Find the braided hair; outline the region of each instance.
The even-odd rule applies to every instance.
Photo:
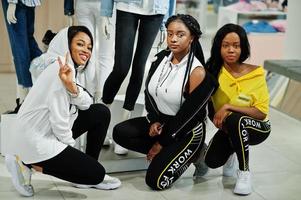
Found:
[[[200,36],[201,37],[202,33],[200,29],[200,26],[196,19],[190,15],[186,14],[179,14],[169,17],[165,24],[165,27],[168,28],[169,24],[175,21],[178,21],[183,23],[189,30],[191,34],[194,38],[191,44],[187,65],[183,82],[182,87],[182,94],[184,94],[185,90],[186,89],[190,90],[189,89],[189,79],[194,56],[200,61],[203,66],[205,66],[205,63],[203,51],[201,45],[199,41]],[[187,81],[186,88],[185,87],[185,83],[187,79]],[[182,96],[184,95],[181,95],[181,104],[182,102]]]

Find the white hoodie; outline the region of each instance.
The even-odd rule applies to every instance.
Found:
[[[57,60],[49,65],[40,75],[27,96],[20,109],[17,116],[18,124],[16,134],[16,150],[15,154],[19,156],[23,162],[27,164],[40,162],[54,157],[64,150],[68,145],[72,146],[76,143],[73,138],[71,129],[77,116],[77,112],[76,108],[83,110],[88,109],[93,102],[92,97],[79,86],[79,96],[73,99],[68,93],[58,75],[60,67]],[[68,37],[67,39],[68,27],[58,33],[51,42],[48,51],[43,55],[49,60],[61,56],[62,63],[65,61],[64,57],[69,50],[68,45]],[[75,71],[71,57],[68,64],[73,68],[74,81],[84,87],[92,94],[94,94],[95,76],[95,69],[91,68],[89,64],[84,71],[80,66],[77,70],[77,77],[75,77]]]

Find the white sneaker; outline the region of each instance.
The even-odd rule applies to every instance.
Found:
[[[237,179],[236,184],[234,189],[234,193],[236,194],[243,195],[247,195],[251,193],[252,191],[251,179],[251,175],[249,171],[245,171],[237,170]]]
[[[124,155],[128,153],[128,149],[125,148],[115,143],[114,150],[115,153],[119,155]]]
[[[11,173],[12,177],[12,182],[16,190],[22,195],[28,197],[33,196],[34,192],[33,186],[30,184],[31,174],[30,169],[22,164],[21,163],[16,156],[8,155],[6,155],[5,158],[5,163],[8,170]],[[26,181],[22,172],[23,172],[27,175],[29,179],[28,183],[26,183]]]
[[[103,143],[103,146],[110,146],[111,142],[111,140],[107,135]]]
[[[236,176],[235,175],[236,170],[237,172],[238,166],[238,160],[236,154],[237,153],[233,153],[228,159],[226,163],[224,164],[223,169],[223,176],[230,177]]]
[[[116,189],[121,186],[121,182],[118,178],[109,176],[110,175],[105,175],[104,180],[100,183],[96,185],[90,185],[78,184],[74,184],[75,187],[84,189],[93,188],[104,190],[111,190]]]

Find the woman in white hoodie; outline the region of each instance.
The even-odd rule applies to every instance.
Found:
[[[34,168],[35,170],[73,183],[77,187],[104,189],[115,189],[121,185],[120,181],[105,174],[105,170],[101,164],[97,161],[108,127],[110,120],[110,112],[107,107],[101,104],[93,104],[95,70],[89,66],[89,61],[93,46],[93,39],[89,30],[83,26],[71,26],[60,31],[52,41],[48,50],[43,56],[49,65],[40,75],[27,96],[19,111],[17,116],[18,124],[15,138],[19,138],[14,142],[14,150],[11,155],[6,155],[6,164],[8,169],[12,175],[12,180],[15,187],[20,194],[24,196],[32,196],[34,193],[30,180],[26,180],[25,175],[31,175],[30,168]],[[86,154],[72,147],[75,143],[75,139],[87,131],[87,141]]]

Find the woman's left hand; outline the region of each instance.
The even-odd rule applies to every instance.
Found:
[[[161,151],[162,147],[158,142],[156,142],[149,151],[147,155],[147,159],[148,161],[152,161],[153,158]]]
[[[149,136],[152,137],[156,136],[161,134],[162,130],[163,124],[162,124],[158,122],[155,122],[150,126],[149,131]]]
[[[229,105],[228,104],[224,104],[221,109],[218,110],[215,114],[213,119],[213,123],[217,128],[222,129],[223,123],[225,119],[229,114],[230,113],[229,109]]]

